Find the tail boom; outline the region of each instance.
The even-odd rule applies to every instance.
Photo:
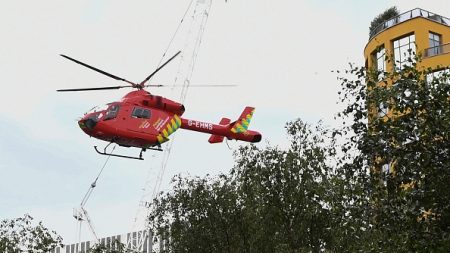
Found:
[[[260,141],[262,137],[260,133],[256,131],[247,130],[254,108],[247,107],[244,111],[241,116],[236,122],[230,123],[230,120],[226,118],[222,118],[219,124],[216,124],[187,119],[181,118],[181,124],[180,128],[199,132],[213,134],[209,139],[209,143],[218,143],[222,142],[224,137],[232,139],[255,143]]]

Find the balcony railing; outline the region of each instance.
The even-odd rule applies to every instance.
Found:
[[[400,23],[410,20],[414,18],[421,17],[449,26],[450,24],[450,19],[434,13],[418,8],[411,10],[401,14],[393,18],[386,21],[378,26],[370,33],[370,37],[369,40],[376,35],[381,32]]]
[[[424,50],[424,58],[430,57],[442,54],[450,53],[450,43],[446,43],[448,44],[444,44],[433,47],[428,48]]]

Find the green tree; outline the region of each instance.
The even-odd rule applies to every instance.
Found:
[[[236,164],[229,175],[220,175],[214,178],[210,177],[189,179],[178,176],[174,178],[174,189],[156,199],[153,204],[154,208],[150,218],[152,226],[159,235],[170,237],[167,241],[167,250],[173,252],[319,252],[331,246],[333,215],[330,198],[333,198],[330,184],[330,180],[334,172],[329,165],[329,156],[335,153],[328,138],[329,134],[320,125],[315,129],[299,120],[287,124],[288,135],[291,145],[287,150],[271,147],[260,149],[253,145],[242,147],[236,152]]]
[[[62,238],[53,231],[49,231],[40,221],[37,225],[33,225],[33,218],[27,214],[22,217],[14,219],[5,219],[0,222],[0,252],[17,253],[27,252],[34,253],[45,253],[50,251],[61,244]]]
[[[169,252],[235,252],[243,245],[239,245],[240,241],[240,236],[247,236],[241,230],[241,225],[243,222],[243,218],[237,198],[236,186],[226,175],[221,175],[215,178],[208,177],[202,178],[185,178],[178,176],[173,178],[174,186],[172,192],[167,193],[154,201],[155,208],[150,217],[151,222],[160,237],[168,243],[167,247]],[[166,239],[170,236],[170,241]]]
[[[344,121],[344,127],[330,133],[320,125],[315,128],[299,120],[288,123],[286,127],[290,145],[286,148],[271,146],[260,148],[253,145],[241,147],[235,154],[235,165],[230,172],[216,177],[192,178],[175,177],[173,191],[162,193],[154,200],[149,222],[158,235],[162,236],[168,252],[447,252],[450,247],[450,189],[448,185],[450,177],[450,89],[449,72],[443,72],[437,77],[431,77],[434,70],[419,68],[418,58],[413,57],[395,73],[383,73],[384,80],[379,82],[379,74],[361,67],[350,66],[339,79],[342,85],[341,100],[346,106],[337,117]],[[389,109],[389,113],[378,110],[380,103]]]
[[[361,246],[364,251],[381,252],[446,252],[450,246],[450,189],[448,185],[450,177],[450,98],[449,72],[441,72],[440,77],[429,78],[434,70],[420,68],[420,59],[412,56],[407,64],[394,73],[384,73],[385,78],[380,84],[377,78],[378,74],[360,67],[352,67],[340,78],[342,85],[342,101],[348,103],[341,117],[350,121],[345,129],[339,132],[353,136],[343,146],[343,151],[347,154],[341,165],[351,177],[364,178],[361,197],[368,199],[367,205],[361,205],[361,212],[370,217],[366,220],[361,219],[365,232],[363,236],[368,239]],[[385,114],[378,109],[380,104],[387,106],[390,113]]]
[[[385,22],[399,15],[400,14],[396,6],[394,6],[389,8],[382,13],[380,14],[372,20],[369,29],[369,36],[371,37],[377,33],[377,32],[376,28],[383,24]]]
[[[330,244],[332,222],[330,200],[330,181],[333,171],[329,164],[327,159],[334,154],[334,150],[327,139],[328,133],[319,125],[314,129],[300,120],[287,123],[286,127],[291,146],[285,151],[276,147],[270,147],[263,149],[259,149],[254,146],[241,147],[237,157],[236,165],[232,172],[239,186],[238,190],[247,208],[245,211],[249,221],[248,227],[251,234],[253,252],[318,252],[326,248]]]

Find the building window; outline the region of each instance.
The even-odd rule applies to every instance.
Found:
[[[438,80],[441,84],[441,82],[445,84],[450,84],[450,69],[443,69],[441,70],[435,71],[431,73],[427,74],[426,78],[427,82],[427,84],[432,85],[434,79]]]
[[[383,164],[381,169],[382,179],[383,177],[383,182],[386,187],[388,179],[388,178],[391,172],[391,167],[390,163],[385,163],[387,164]]]
[[[374,66],[378,73],[378,79],[379,81],[384,78],[384,73],[386,70],[386,64],[385,57],[386,55],[384,45],[383,45],[379,47],[378,47],[376,51],[374,51],[372,55],[375,66]]]
[[[441,36],[438,34],[430,32],[429,35],[429,47],[430,47],[427,51],[427,56],[432,56],[437,55],[441,53]]]
[[[403,83],[403,85],[399,85],[398,81],[394,83],[391,88],[395,97],[395,104],[397,105],[401,105],[401,106],[408,102],[409,101],[412,94],[412,92],[409,87],[415,87],[417,84],[417,82],[413,80],[410,80],[410,82]]]
[[[394,57],[394,62],[396,69],[396,70],[400,70],[404,68],[406,66],[412,66],[412,61],[414,61],[414,57],[416,53],[415,36],[416,35],[412,34],[411,35],[403,37],[399,39],[393,41]]]
[[[382,173],[386,175],[387,175],[391,172],[390,163],[385,163],[387,164],[382,165]]]
[[[136,106],[133,110],[132,115],[132,117],[137,118],[142,118],[149,119],[150,117],[150,112],[149,110],[137,107]]]
[[[387,116],[388,112],[388,108],[387,103],[383,102],[381,102],[378,107],[378,117],[382,117]]]

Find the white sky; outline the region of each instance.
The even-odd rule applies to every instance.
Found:
[[[190,0],[112,1],[59,1],[55,0],[27,1],[4,1],[0,10],[0,70],[3,85],[0,94],[0,219],[18,217],[27,212],[62,235],[66,244],[77,240],[76,222],[72,217],[72,208],[77,206],[106,159],[96,154],[91,146],[106,144],[88,137],[78,127],[75,120],[93,106],[119,100],[128,90],[69,93],[56,93],[55,89],[68,88],[122,85],[116,81],[84,68],[59,56],[65,54],[127,79],[139,82],[156,67]],[[191,88],[185,101],[186,111],[184,117],[217,123],[221,117],[237,118],[246,105],[257,107],[250,128],[261,132],[264,140],[258,145],[263,147],[267,141],[275,145],[285,145],[284,123],[299,117],[312,123],[322,119],[329,125],[336,125],[332,118],[337,111],[336,104],[339,84],[332,70],[345,69],[349,61],[363,65],[363,50],[368,38],[368,28],[372,19],[387,8],[396,5],[402,12],[418,7],[450,17],[450,5],[448,0],[415,1],[411,0],[350,1],[250,0],[214,0],[192,80],[192,84],[238,84],[237,88],[219,89]],[[161,161],[161,154],[147,151],[144,162],[112,158],[86,207],[100,236],[127,233],[130,229],[147,176],[154,183]],[[208,136],[179,129],[163,182],[163,189],[169,189],[170,178],[176,174],[202,176],[206,174],[227,173],[233,164],[232,151],[224,144],[212,145],[207,142]],[[179,61],[174,61],[152,79],[152,83],[172,84]],[[180,97],[180,90],[150,89],[150,92],[176,100]],[[170,55],[181,49],[185,38],[175,38],[175,46],[168,51]],[[83,239],[91,236],[85,227],[82,231]],[[121,150],[125,153],[137,154],[138,150]],[[233,149],[244,143],[230,142]]]

